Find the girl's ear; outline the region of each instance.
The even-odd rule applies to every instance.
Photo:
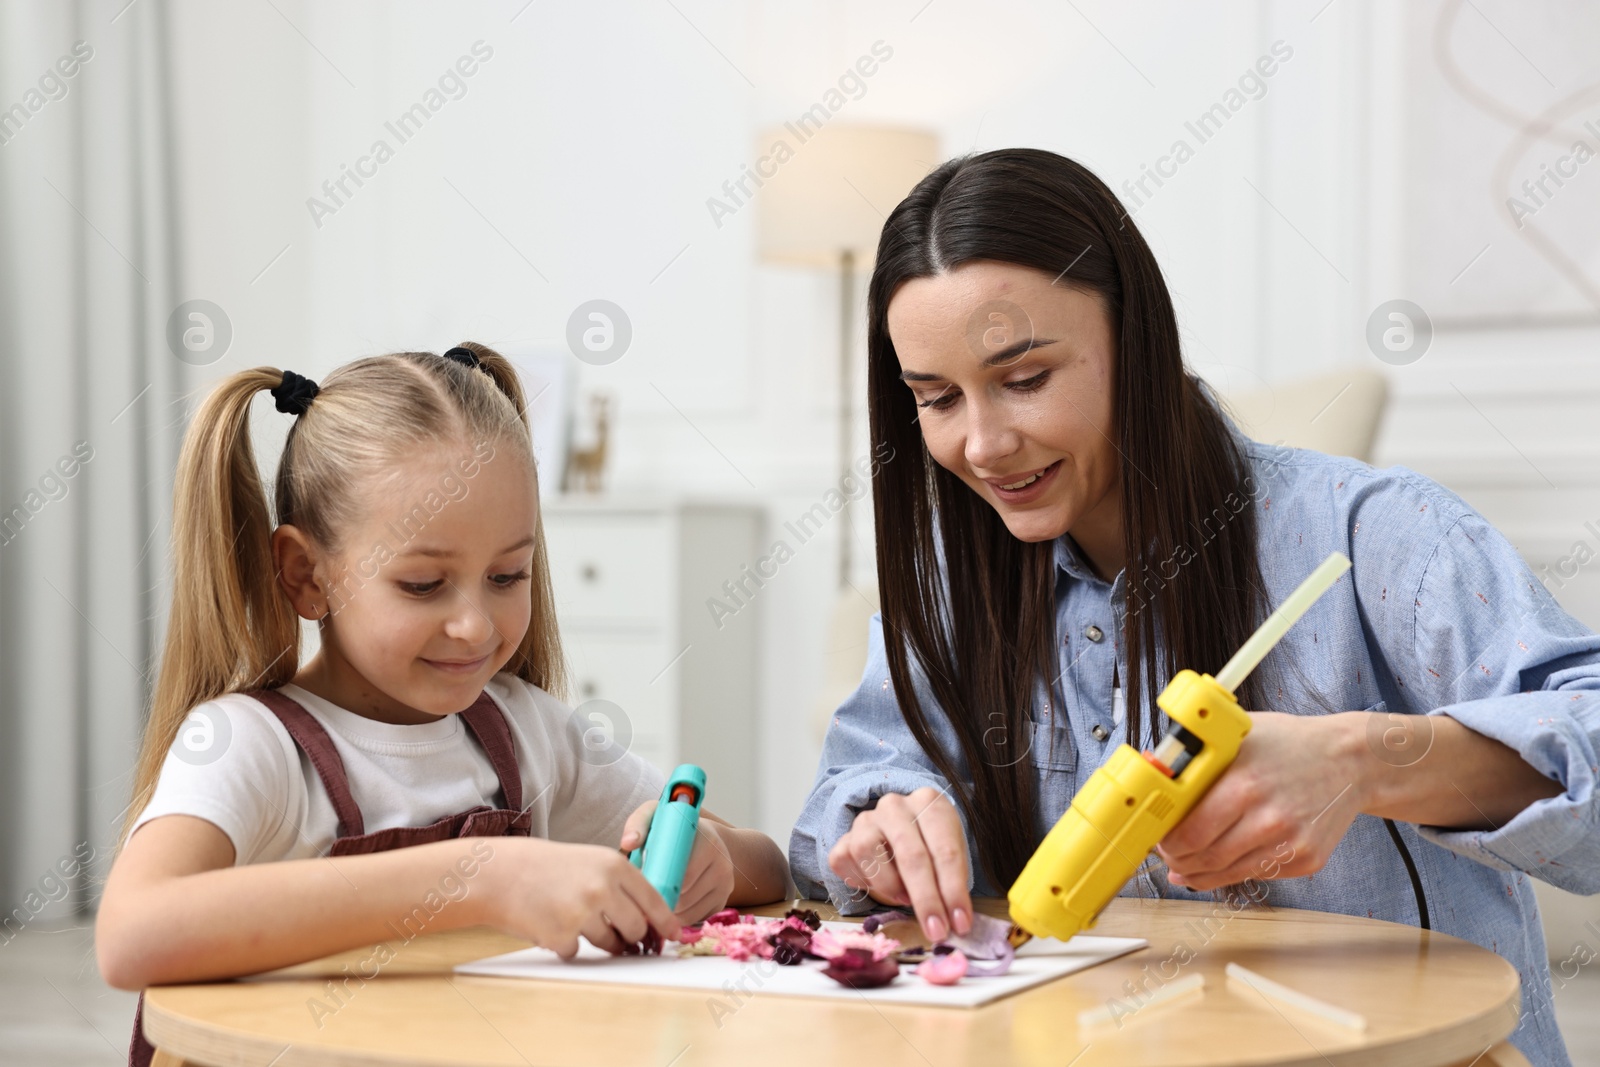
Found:
[[[291,525],[281,525],[270,535],[276,574],[279,582],[300,617],[313,621],[322,619],[330,613],[328,598],[317,582],[315,572],[320,558],[317,548],[303,532]]]

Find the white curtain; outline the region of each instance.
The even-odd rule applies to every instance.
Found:
[[[54,4],[0,0],[0,253],[0,681],[0,902],[11,924],[64,918],[91,906],[106,870],[130,787],[130,774],[162,628],[172,475],[190,366],[168,350],[166,321],[183,296],[178,262],[168,15],[166,0]],[[60,878],[91,852],[95,860],[70,880]]]

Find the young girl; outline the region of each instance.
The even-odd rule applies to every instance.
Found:
[[[722,906],[781,900],[788,886],[785,860],[773,841],[704,812],[676,914],[625,857],[644,832],[665,778],[653,765],[619,748],[596,749],[561,700],[563,675],[524,400],[513,366],[488,348],[470,344],[440,355],[404,353],[354,361],[318,384],[291,372],[258,367],[224,379],[198,412],[181,452],[175,487],[174,602],[124,835],[98,914],[95,946],[104,979],[123,989],[251,974],[398,937],[485,923],[571,958],[580,934],[612,953],[640,942],[651,928],[666,938]],[[250,444],[248,410],[262,388],[293,421],[276,477],[274,529]],[[300,618],[317,620],[322,648],[306,665],[299,663]],[[132,1061],[150,1056],[136,1018]]]

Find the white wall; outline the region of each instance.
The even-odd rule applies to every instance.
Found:
[[[173,11],[182,280],[175,297],[213,299],[231,316],[234,346],[219,363],[174,375],[196,397],[217,376],[264,363],[316,376],[358,355],[474,339],[512,350],[561,345],[571,310],[597,296],[621,304],[634,324],[633,348],[610,367],[579,366],[580,387],[619,395],[613,489],[754,498],[780,523],[813,505],[834,479],[836,287],[825,274],[757,263],[753,206],[716,226],[705,202],[752,157],[754,131],[805,110],[878,40],[894,52],[836,119],[934,128],[948,154],[1013,145],[1045,147],[1082,159],[1120,192],[1184,138],[1195,153],[1137,207],[1136,219],[1167,271],[1192,364],[1226,390],[1253,388],[1349,364],[1378,365],[1363,341],[1368,313],[1393,296],[1421,302],[1439,326],[1431,350],[1416,364],[1391,371],[1396,393],[1378,459],[1409,464],[1453,487],[1505,529],[1536,566],[1555,564],[1599,517],[1595,306],[1571,270],[1597,272],[1599,162],[1588,167],[1537,218],[1558,239],[1563,268],[1505,223],[1503,199],[1486,193],[1501,168],[1517,183],[1559,146],[1549,140],[1504,163],[1520,128],[1495,109],[1531,116],[1558,104],[1569,126],[1597,111],[1579,91],[1597,80],[1594,17],[1579,3],[1385,3],[1369,0],[1136,4],[887,0],[803,4],[690,0],[584,5],[481,3],[218,4],[176,0]],[[812,709],[830,656],[837,523],[763,590],[762,827],[784,841],[816,764]],[[494,54],[405,145],[384,129],[480,39]],[[1293,52],[1205,144],[1186,128],[1278,42]],[[396,153],[318,228],[305,203],[383,136]],[[1590,564],[1556,592],[1588,624],[1600,624],[1600,565]],[[117,4],[85,5],[109,58],[120,45]],[[263,403],[259,423],[262,461],[274,463],[285,422]],[[869,509],[856,509],[857,582],[871,580]],[[35,56],[7,54],[0,100],[29,80]],[[167,464],[186,402],[151,422]],[[62,607],[8,603],[8,619]]]
[[[1438,144],[1455,149],[1444,175],[1488,150],[1439,117],[1449,112],[1426,62],[1440,5],[1414,5],[1407,17],[1376,3],[1080,5],[678,3],[522,8],[513,3],[323,7],[179,7],[192,64],[179,73],[188,134],[186,202],[212,225],[192,226],[189,250],[207,291],[235,312],[236,346],[216,372],[264,361],[316,373],[363,353],[476,339],[510,348],[561,344],[570,310],[594,296],[620,303],[634,323],[634,347],[616,365],[580,368],[581,386],[619,393],[614,486],[754,496],[780,521],[814,503],[832,479],[835,291],[826,275],[756,263],[751,207],[716,227],[704,203],[751,158],[753,131],[808,108],[876,40],[895,51],[835,120],[904,123],[939,130],[947,153],[1028,144],[1080,157],[1118,190],[1185,138],[1196,151],[1135,214],[1166,269],[1194,365],[1225,388],[1246,388],[1372,358],[1361,338],[1367,312],[1388,296],[1414,294],[1448,323],[1484,297],[1478,289],[1451,305],[1437,275],[1437,226],[1416,213],[1435,199],[1406,182],[1439,180]],[[1383,460],[1413,464],[1469,496],[1540,562],[1552,562],[1593,514],[1593,439],[1580,419],[1546,419],[1550,402],[1581,407],[1595,385],[1582,331],[1447,329],[1424,360],[1396,375],[1396,404],[1379,449]],[[781,838],[809,783],[817,748],[808,724],[831,606],[832,546],[816,545],[763,592],[765,736],[796,739],[769,751],[762,824]],[[314,227],[304,202],[374,139],[480,38],[494,56],[339,212]],[[1280,40],[1291,51],[1252,99],[1203,145],[1186,128]],[[1476,76],[1494,81],[1509,65],[1483,26],[1462,28]],[[1562,488],[1553,492],[1455,392],[1452,381]],[[1591,573],[1561,591],[1590,622],[1600,622]],[[1554,15],[1528,30],[1525,50],[1561,41]],[[1521,277],[1538,266],[1518,261],[1495,278]],[[869,548],[867,510],[858,510],[856,536]],[[248,53],[216,46],[223,39],[251,41]],[[290,248],[260,280],[250,281],[285,244]],[[1558,286],[1548,277],[1524,302]]]

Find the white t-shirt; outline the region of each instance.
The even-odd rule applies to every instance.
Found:
[[[235,692],[198,706],[190,712],[165,760],[152,799],[133,829],[163,815],[184,814],[206,819],[227,834],[235,848],[235,865],[327,855],[337,834],[338,819],[322,781],[275,714],[253,698]],[[658,798],[666,780],[660,769],[611,741],[601,748],[561,701],[510,673],[496,674],[485,689],[505,714],[522,777],[523,803],[532,817],[532,835],[564,842],[617,846],[626,817],[642,802]],[[480,805],[503,806],[499,780],[487,756],[458,714],[420,725],[396,725],[364,718],[290,683],[278,690],[304,707],[327,731],[341,759],[367,833],[394,827],[421,827]]]

